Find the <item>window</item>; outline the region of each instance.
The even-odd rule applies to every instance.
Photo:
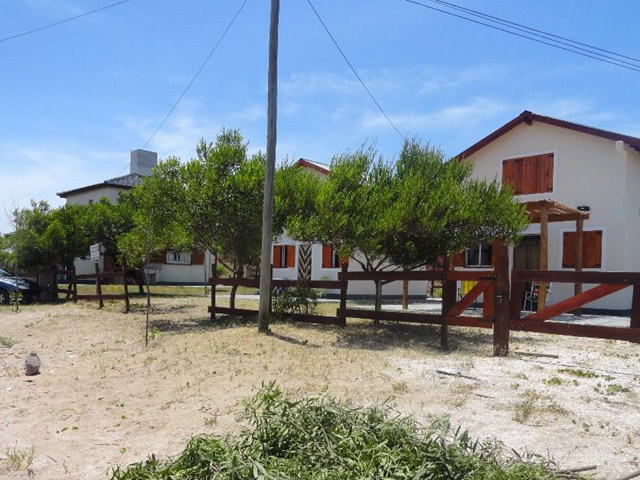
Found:
[[[166,264],[182,264],[191,265],[191,257],[190,253],[186,252],[181,252],[169,251],[166,255]]]
[[[349,257],[343,258],[339,257],[338,253],[332,246],[328,245],[322,245],[322,268],[340,268],[344,264],[349,265]]]
[[[465,261],[465,267],[492,267],[492,246],[485,244],[477,244],[466,250]]]
[[[582,257],[583,268],[602,268],[602,246],[603,230],[589,230],[583,232],[583,242]],[[562,268],[575,268],[578,236],[577,232],[563,232],[563,245]]]
[[[502,183],[511,185],[516,195],[525,195],[539,193],[553,192],[554,153],[544,154],[503,160],[502,165]]]
[[[291,268],[295,266],[295,252],[296,250],[295,245],[275,245],[273,248],[273,258],[272,262],[274,268]]]

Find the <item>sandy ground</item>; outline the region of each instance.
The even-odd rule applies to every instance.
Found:
[[[212,325],[206,315],[206,297],[164,297],[154,300],[153,335],[149,348],[143,347],[144,320],[142,300],[135,300],[131,315],[120,314],[121,304],[108,304],[103,311],[91,303],[26,307],[17,314],[4,307],[0,311],[0,478],[105,479],[113,467],[141,460],[153,452],[162,458],[180,452],[192,434],[221,433],[240,428],[235,416],[238,401],[252,394],[263,381],[276,379],[284,389],[316,394],[326,387],[335,395],[358,405],[391,400],[400,413],[414,415],[424,423],[444,417],[479,438],[496,438],[511,448],[549,455],[565,468],[598,463],[600,478],[612,478],[640,468],[640,346],[623,342],[519,334],[513,335],[511,351],[552,355],[536,356],[513,354],[507,358],[492,358],[490,332],[452,328],[452,353],[439,352],[437,329],[427,326],[386,324],[376,328],[368,322],[350,321],[347,328],[275,324],[272,337],[260,335],[253,324],[224,322]],[[42,375],[27,378],[22,368],[26,354],[35,350],[42,360]],[[244,299],[237,306],[256,306]],[[321,306],[328,311],[336,308],[331,304]]]

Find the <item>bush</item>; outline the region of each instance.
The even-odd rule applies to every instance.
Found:
[[[244,417],[251,425],[237,437],[198,436],[192,439],[182,454],[167,463],[160,462],[153,456],[124,470],[116,468],[111,480],[221,480],[264,479],[335,480],[367,479],[428,480],[546,480],[557,478],[550,472],[551,462],[536,456],[523,457],[514,452],[508,458],[502,445],[494,441],[473,441],[467,433],[450,433],[447,422],[441,422],[423,430],[412,418],[391,415],[390,407],[352,408],[328,396],[297,399],[289,398],[272,382],[244,404]]]
[[[305,285],[296,285],[295,287],[287,289],[281,293],[274,294],[272,298],[272,310],[276,315],[285,316],[295,314],[314,314],[317,306],[318,293],[311,288]]]

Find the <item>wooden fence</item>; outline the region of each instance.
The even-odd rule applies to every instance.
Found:
[[[210,283],[211,287],[211,304],[208,308],[212,320],[215,320],[216,313],[233,315],[248,316],[255,316],[258,312],[254,310],[236,308],[235,305],[237,289],[240,286],[259,288],[259,279],[239,278],[221,278],[216,276],[215,267],[213,265]],[[331,324],[341,326],[346,325],[346,317],[343,316],[336,312],[336,316],[327,316],[311,314],[297,314],[289,315],[296,321],[323,324]],[[311,288],[334,289],[339,289],[342,297],[346,298],[346,291],[347,285],[346,281],[338,280],[331,281],[327,280],[321,280],[319,281],[310,281],[304,282],[304,286]],[[216,304],[216,285],[232,287],[229,303],[229,307],[221,307]],[[295,280],[289,280],[275,279],[271,281],[271,294],[273,295],[274,289],[292,287],[302,283]]]
[[[124,300],[125,308],[125,313],[129,313],[130,309],[130,305],[129,292],[127,278],[128,273],[135,271],[130,269],[123,268],[122,270],[109,272],[99,272],[97,264],[95,273],[85,274],[76,274],[75,268],[68,270],[56,270],[47,272],[57,278],[58,275],[64,275],[68,277],[69,281],[67,289],[59,289],[57,283],[52,290],[58,294],[65,294],[67,300],[72,299],[75,304],[80,300],[88,300],[93,301],[98,300],[99,304],[99,308],[104,308],[104,300]],[[114,280],[121,277],[124,291],[124,294],[107,294],[103,293],[102,288],[105,279]],[[95,294],[78,294],[78,280],[95,280]]]
[[[339,306],[334,317],[315,315],[293,315],[294,320],[316,323],[345,326],[348,318],[370,319],[375,322],[388,321],[440,325],[442,347],[448,347],[448,326],[457,326],[487,328],[493,329],[493,348],[495,356],[508,354],[510,330],[594,338],[621,340],[640,343],[640,272],[523,271],[519,270],[509,271],[508,251],[504,243],[498,242],[494,245],[494,268],[478,271],[459,271],[450,269],[447,261],[442,271],[349,272],[345,264],[335,281],[313,281],[304,283],[309,287],[340,290]],[[377,284],[398,281],[437,281],[443,284],[442,307],[438,313],[424,313],[351,308],[347,308],[347,294],[349,281],[371,281]],[[628,287],[633,288],[630,322],[628,327],[617,327],[550,321],[558,315],[573,311],[581,306]],[[527,282],[550,283],[599,284],[595,287],[521,318],[524,287]],[[212,275],[211,305],[209,311],[213,320],[216,313],[235,315],[255,315],[257,311],[235,308],[235,297],[238,285],[259,289],[259,279],[215,278],[215,271]],[[216,285],[232,286],[229,308],[216,306]],[[485,294],[482,316],[465,316],[464,313],[481,294]],[[458,281],[476,281],[475,287],[458,300]],[[301,283],[294,280],[272,280],[270,288],[295,286]]]

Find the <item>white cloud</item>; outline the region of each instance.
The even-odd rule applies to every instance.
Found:
[[[124,160],[128,160],[128,152],[116,152],[93,149],[82,145],[63,144],[34,145],[6,142],[0,144],[0,158],[3,166],[2,179],[2,187],[0,191],[0,232],[8,232],[11,228],[5,212],[11,210],[15,206],[28,208],[30,200],[45,200],[53,206],[58,206],[64,203],[63,199],[57,197],[56,193],[66,190],[103,181],[116,175],[115,170]]]
[[[442,90],[453,90],[459,88],[482,83],[495,83],[497,80],[506,78],[510,73],[512,69],[510,66],[502,64],[484,64],[456,71],[428,71],[423,75],[427,79],[423,82],[419,92],[421,94],[430,94]]]
[[[413,113],[393,114],[389,115],[394,124],[402,131],[441,130],[465,127],[472,125],[477,125],[487,120],[509,111],[510,105],[502,100],[483,97],[478,97],[465,104],[454,104],[429,113]],[[371,130],[389,127],[387,120],[380,112],[369,112],[361,117],[360,123],[363,128]]]

